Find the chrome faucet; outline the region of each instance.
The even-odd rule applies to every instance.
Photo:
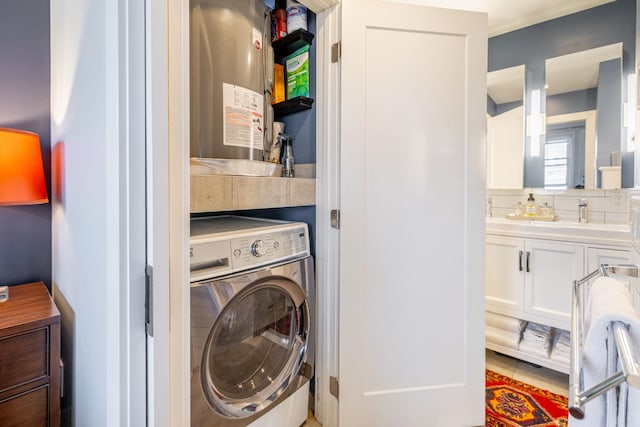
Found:
[[[486,217],[492,217],[492,199],[491,197],[487,197],[485,201],[485,213]]]
[[[587,200],[585,199],[579,199],[578,204],[578,222],[581,223],[586,223],[588,222],[587,213]]]

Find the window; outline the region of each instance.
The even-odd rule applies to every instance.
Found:
[[[544,187],[548,189],[568,189],[568,183],[571,145],[573,137],[569,134],[551,136],[546,139],[544,150]]]

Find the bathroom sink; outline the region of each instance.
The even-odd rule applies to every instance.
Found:
[[[191,175],[227,175],[265,177],[280,177],[282,172],[282,165],[274,163],[255,160],[241,159],[196,158],[190,158],[190,171]]]
[[[568,221],[530,221],[522,220],[516,221],[506,218],[491,217],[486,219],[486,230],[492,232],[503,233],[507,234],[515,232],[529,234],[533,237],[537,235],[547,235],[551,238],[561,236],[571,237],[575,239],[585,238],[592,239],[604,239],[629,240],[631,237],[628,224],[581,223]]]

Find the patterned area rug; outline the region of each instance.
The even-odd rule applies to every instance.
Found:
[[[515,380],[486,369],[486,427],[550,427],[567,426],[568,412],[567,405],[569,400],[564,396],[555,394]]]

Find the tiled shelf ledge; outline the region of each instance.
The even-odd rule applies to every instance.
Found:
[[[191,213],[198,213],[237,210],[271,208],[301,206],[310,206],[316,204],[316,180],[312,178],[249,177],[245,176],[203,175],[192,175],[190,179],[191,191],[190,207]]]

